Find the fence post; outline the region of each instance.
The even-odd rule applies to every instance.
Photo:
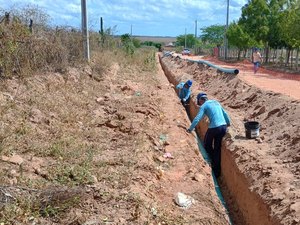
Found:
[[[34,20],[30,19],[29,29],[30,33],[33,33],[33,21]]]
[[[9,12],[5,12],[4,22],[6,26],[7,25],[8,25],[10,21],[10,13]]]

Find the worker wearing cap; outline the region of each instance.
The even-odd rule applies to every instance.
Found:
[[[187,80],[189,81],[179,83],[176,87],[179,91],[179,97],[183,105],[187,105],[189,103],[190,99],[191,91],[192,82],[191,80]]]
[[[218,101],[214,100],[208,100],[206,93],[199,93],[197,96],[197,103],[200,107],[199,112],[193,120],[191,126],[186,131],[190,133],[203,118],[206,115],[209,119],[209,124],[208,129],[205,135],[204,142],[204,146],[211,159],[212,168],[214,173],[216,177],[219,177],[221,172],[221,148],[222,140],[225,134],[226,134],[227,126],[230,126],[230,119],[228,115]]]

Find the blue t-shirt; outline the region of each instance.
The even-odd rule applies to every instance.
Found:
[[[193,130],[199,122],[204,116],[205,114],[209,119],[209,124],[208,128],[213,128],[218,127],[224,125],[230,125],[230,120],[228,115],[218,101],[214,100],[206,100],[204,104],[200,107],[199,111],[196,117],[194,118],[189,130]]]
[[[189,86],[187,89],[184,85],[186,84],[183,82],[179,83],[176,87],[176,89],[179,89],[179,97],[182,101],[183,99],[187,100],[190,96],[191,94],[191,90]]]

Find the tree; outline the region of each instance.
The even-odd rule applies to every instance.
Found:
[[[269,7],[270,13],[268,18],[269,24],[268,22],[269,30],[267,37],[267,40],[269,44],[270,47],[275,48],[280,48],[286,46],[286,42],[283,39],[281,33],[281,23],[283,11],[284,5],[286,1],[284,0],[271,0],[269,3]],[[287,22],[286,21],[285,18],[283,21]]]
[[[299,57],[300,39],[300,0],[295,0],[297,1],[291,2],[291,3],[286,10],[282,13],[281,18],[285,21],[281,23],[281,34],[282,38],[287,44],[288,48],[288,52],[286,60],[286,64],[287,66],[289,60],[290,54],[290,50],[293,48],[297,48],[296,65],[296,69],[298,70]]]
[[[239,50],[238,57],[238,61],[240,58],[240,54],[242,50],[246,50],[245,51],[252,45],[254,41],[253,41],[248,33],[244,31],[244,30],[241,25],[238,24],[234,22],[232,23],[231,23],[227,31],[227,36],[229,45],[236,46]]]
[[[133,45],[137,48],[139,48],[141,45],[141,41],[140,40],[136,38],[132,38]]]
[[[296,48],[300,48],[300,0],[298,0],[292,5],[283,13],[281,17],[282,21],[281,26],[281,31],[282,37],[287,44],[291,47]]]
[[[197,38],[192,34],[188,34],[186,35],[179,35],[176,39],[176,43],[178,46],[182,46],[188,47],[186,48],[191,48],[197,44],[198,42]],[[185,46],[185,42],[186,42],[186,46]]]
[[[132,55],[134,54],[135,48],[135,47],[131,39],[130,34],[126,33],[126,34],[121,35],[121,42],[123,46],[123,47],[127,54]]]
[[[48,24],[49,24],[50,16],[42,9],[39,6],[31,4],[28,4],[24,6],[22,5],[17,7],[14,11],[14,15],[19,19],[25,24],[29,25],[30,21],[31,20],[32,20],[35,28],[39,30],[39,28],[43,29],[47,28]]]
[[[222,45],[223,41],[224,41],[225,27],[224,25],[211,25],[213,26],[205,27],[200,29],[202,33],[200,36],[203,42],[206,42],[217,46]]]
[[[243,26],[248,34],[258,42],[262,41],[266,43],[268,33],[269,31],[268,22],[268,18],[270,14],[268,4],[267,6],[267,1],[263,0],[250,0],[249,3],[242,7],[242,14],[238,24],[243,25]]]

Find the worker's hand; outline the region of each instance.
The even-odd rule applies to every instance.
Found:
[[[191,133],[191,130],[190,129],[186,129],[187,134],[188,133]]]

